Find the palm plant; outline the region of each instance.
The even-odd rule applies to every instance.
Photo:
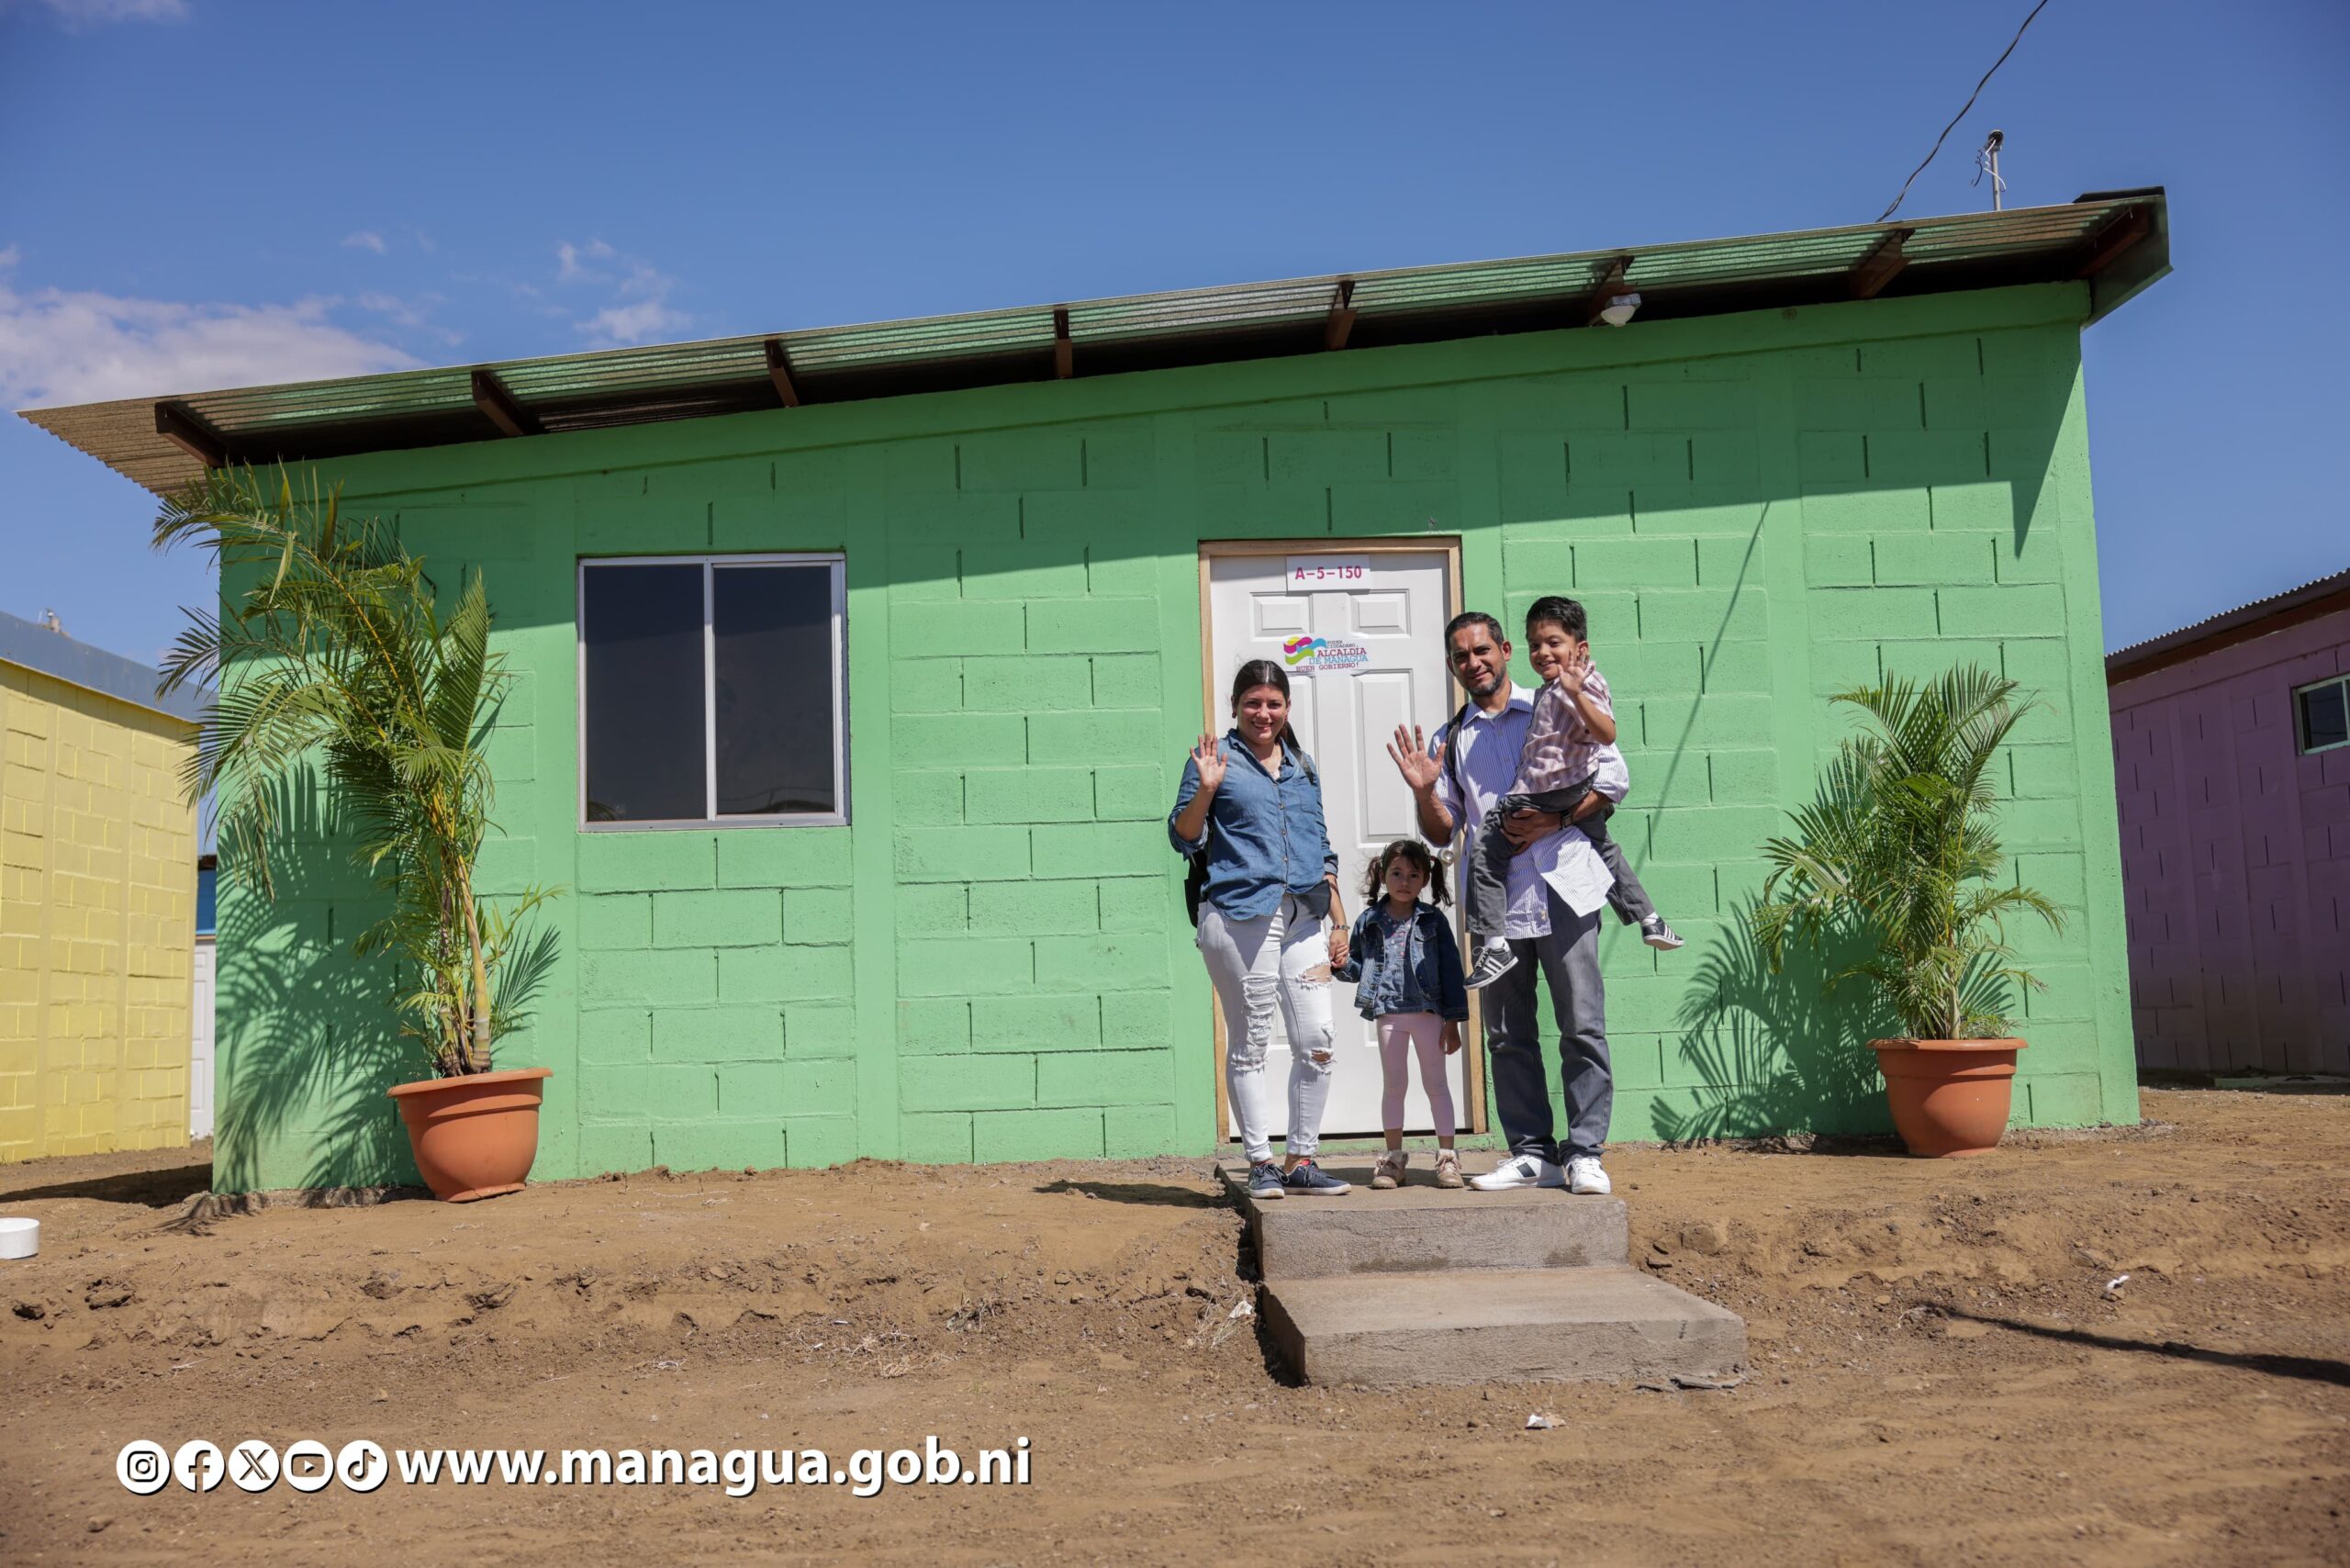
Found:
[[[2063,912],[2041,892],[1998,879],[2005,861],[1996,826],[1995,754],[2032,703],[2016,701],[2017,683],[1967,665],[1921,685],[1895,678],[1838,694],[1832,700],[1861,709],[1866,728],[1847,739],[1823,771],[1815,801],[1794,813],[1795,834],[1768,840],[1762,852],[1772,868],[1753,916],[1754,935],[1775,971],[1787,942],[1846,935],[1874,947],[1866,960],[1831,975],[1828,982],[1865,980],[1911,1038],[1953,1040],[2003,1036],[2009,1027],[2003,1010],[2010,984],[2036,989],[2041,982],[2018,965],[2006,930],[2009,917],[2029,913],[2061,931]]]
[[[481,575],[469,574],[445,620],[423,565],[382,521],[344,518],[336,494],[243,470],[215,470],[165,501],[153,530],[158,549],[187,540],[214,554],[223,577],[220,611],[195,611],[165,664],[164,690],[194,680],[215,689],[182,780],[192,800],[214,794],[229,869],[266,897],[274,893],[270,857],[286,785],[319,766],[359,837],[353,859],[390,898],[390,913],[356,937],[355,955],[391,954],[403,967],[401,1004],[440,1077],[490,1071],[494,1042],[513,1026],[553,959],[553,933],[528,929],[527,914],[553,892],[534,886],[503,907],[476,896],[473,881],[495,791],[483,742],[508,679],[488,645],[492,620]]]

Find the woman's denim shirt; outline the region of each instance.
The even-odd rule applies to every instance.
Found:
[[[1362,1017],[1372,1019],[1393,1014],[1435,1013],[1448,1021],[1463,1022],[1468,1018],[1467,994],[1459,950],[1449,925],[1437,907],[1424,902],[1416,906],[1405,948],[1405,962],[1400,969],[1389,962],[1391,938],[1398,924],[1382,897],[1361,912],[1351,927],[1348,961],[1333,971],[1335,978],[1356,985],[1356,1002]]]
[[[1226,760],[1225,777],[1213,800],[1201,839],[1188,842],[1176,832],[1175,819],[1200,790],[1196,761],[1187,760],[1168,824],[1169,839],[1179,855],[1206,854],[1205,900],[1228,918],[1251,919],[1272,914],[1285,893],[1309,894],[1337,869],[1337,860],[1327,838],[1319,778],[1301,753],[1286,747],[1280,779],[1272,778],[1235,730],[1220,743]]]

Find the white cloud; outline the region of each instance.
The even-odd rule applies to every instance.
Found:
[[[0,280],[0,407],[21,408],[343,376],[412,367],[420,363],[401,350],[338,325],[329,317],[337,301],[314,296],[287,304],[252,306],[169,301],[50,288],[18,292]]]
[[[408,297],[378,291],[364,291],[351,301],[359,309],[384,317],[397,326],[428,333],[451,348],[464,341],[464,334],[433,320],[433,313],[448,301],[446,297],[431,290]]]
[[[644,299],[630,305],[607,308],[588,319],[575,323],[581,331],[588,335],[592,347],[633,346],[659,334],[674,332],[687,325],[691,318],[666,307],[658,299]]]
[[[191,15],[186,0],[24,0],[28,4],[50,12],[71,31],[123,21],[180,21]],[[0,0],[0,11],[11,8],[7,0]]]
[[[556,250],[559,264],[556,281],[564,283],[588,281],[599,282],[608,280],[610,274],[581,264],[583,258],[591,261],[609,260],[616,254],[613,248],[600,240],[592,240],[584,247],[566,241],[558,244]]]
[[[594,347],[630,346],[666,334],[675,334],[688,325],[692,318],[666,303],[677,281],[643,259],[623,254],[600,239],[592,239],[583,246],[565,241],[556,247],[558,284],[608,287],[613,302],[572,323]]]
[[[360,230],[346,236],[341,242],[343,247],[366,249],[380,255],[386,253],[386,242],[380,233],[369,230]]]

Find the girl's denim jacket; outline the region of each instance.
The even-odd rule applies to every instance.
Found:
[[[1424,902],[1416,905],[1406,946],[1405,973],[1389,973],[1389,937],[1395,924],[1383,897],[1374,900],[1352,923],[1348,963],[1333,968],[1334,978],[1355,984],[1358,1008],[1366,1019],[1400,1012],[1432,1011],[1449,1022],[1464,1022],[1470,1014],[1460,953],[1450,924],[1436,906]]]

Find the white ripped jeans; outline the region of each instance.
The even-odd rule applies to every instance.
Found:
[[[1292,1059],[1288,1092],[1287,1150],[1301,1157],[1315,1154],[1330,1085],[1334,1054],[1330,1002],[1330,953],[1324,925],[1295,895],[1287,895],[1270,915],[1250,919],[1227,918],[1211,903],[1201,906],[1196,941],[1217,992],[1226,1029],[1226,1091],[1250,1161],[1271,1159],[1270,1107],[1265,1069],[1278,1005],[1287,1034]]]

